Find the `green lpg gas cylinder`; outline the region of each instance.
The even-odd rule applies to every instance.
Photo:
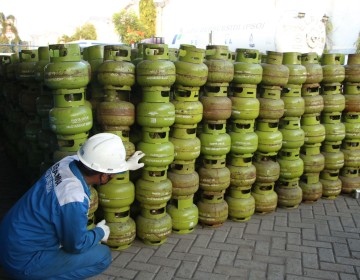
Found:
[[[347,64],[343,67],[345,67],[345,77],[344,81],[346,84],[349,83],[360,83],[360,54],[358,53],[348,54],[348,59]]]
[[[228,206],[227,202],[223,198],[223,194],[221,199],[214,199],[214,195],[205,195],[203,194],[200,200],[197,205],[199,212],[199,223],[205,226],[212,227],[218,227],[223,225],[226,221],[228,217]]]
[[[201,144],[200,139],[196,137],[192,139],[184,139],[180,138],[170,137],[171,138],[169,140],[173,143],[174,147],[174,160],[183,160],[187,161],[189,160],[193,160],[199,157],[200,155]]]
[[[169,171],[168,172],[168,178],[172,183],[172,198],[179,199],[181,199],[185,197],[188,197],[194,194],[198,191],[199,187],[199,177],[198,172],[194,171],[188,174],[180,174],[171,170]]]
[[[278,155],[277,159],[279,163],[280,167],[280,179],[292,179],[299,178],[303,173],[304,169],[304,165],[303,161],[300,156],[300,149],[281,149]]]
[[[341,151],[343,152],[344,156],[344,167],[355,167],[355,168],[360,166],[360,150],[358,147],[360,146],[360,142],[358,140],[356,141],[350,141],[344,140],[342,143]]]
[[[359,113],[360,111],[360,94],[344,94],[345,98],[345,107],[344,112],[352,112]]]
[[[320,115],[318,114],[306,114],[302,116],[301,121],[301,127],[305,133],[305,144],[307,144],[322,143],[325,139],[325,129],[324,125],[320,123]]]
[[[135,65],[132,63],[130,61],[131,48],[129,46],[115,45],[105,45],[104,48],[104,60],[102,64],[100,64],[97,70],[97,78],[100,84],[102,84],[106,89],[119,88],[130,89],[135,83]]]
[[[123,250],[129,248],[132,244],[135,239],[136,235],[136,225],[134,220],[130,217],[129,217],[127,221],[119,222],[108,222],[107,225],[109,226],[110,230],[110,234],[108,239],[106,243],[106,245],[110,247],[111,250]]]
[[[324,179],[320,178],[320,182],[321,182],[323,187],[322,198],[331,200],[335,199],[341,194],[342,184],[341,180],[338,178],[337,178],[333,180],[328,179]]]
[[[342,184],[341,192],[345,194],[351,194],[355,191],[360,188],[360,183],[359,170],[358,168],[344,167],[340,170],[340,174],[339,179],[341,180]]]
[[[322,121],[323,126],[324,124],[325,130],[325,141],[331,142],[335,142],[342,141],[345,137],[346,133],[346,129],[345,125],[341,121],[341,113],[339,112],[334,112],[330,113],[322,113],[321,117]]]
[[[265,98],[259,97],[258,99],[260,103],[259,118],[273,120],[277,120],[284,116],[285,109],[285,104],[283,100],[283,99],[278,98],[280,99]]]
[[[279,52],[271,51],[267,51],[266,54],[266,58],[264,63],[261,63],[263,70],[261,85],[268,86],[284,86],[288,83],[289,75],[289,68],[286,66],[282,64],[283,57],[283,53]]]
[[[139,178],[135,183],[136,189],[136,198],[142,208],[153,209],[158,209],[166,206],[166,203],[170,200],[172,192],[172,182],[168,179],[163,180],[154,182],[155,181],[144,180],[143,178]]]
[[[202,133],[199,138],[201,142],[201,153],[205,155],[216,156],[220,156],[225,155],[230,151],[231,145],[231,138],[229,134],[225,133],[216,134],[206,133]]]
[[[199,123],[202,120],[203,116],[203,104],[199,101],[184,101],[172,100],[171,102],[174,104],[175,108],[175,123],[178,124],[190,125]]]
[[[208,66],[204,63],[205,53],[204,49],[197,48],[193,45],[185,44],[181,44],[179,48],[178,56],[178,60],[174,62],[176,69],[176,76],[175,87],[179,85],[189,87],[199,87],[203,86],[206,82],[208,75]]]
[[[231,114],[231,118],[237,120],[252,120],[256,119],[259,115],[260,111],[260,103],[259,99],[255,98],[246,98],[234,96],[230,97],[232,105]]]
[[[199,177],[199,186],[202,190],[212,192],[220,192],[225,190],[229,187],[230,183],[230,171],[227,167],[217,168],[210,168],[200,167],[198,171]]]
[[[249,49],[239,48],[235,50],[236,56],[234,64],[234,77],[232,83],[235,84],[252,84],[256,85],[261,82],[263,73],[263,69],[260,64],[260,56],[259,51],[254,49]]]
[[[339,142],[325,142],[323,143],[321,148],[321,152],[324,156],[325,160],[325,165],[324,169],[329,170],[337,170],[341,169],[344,165],[344,155],[340,148],[341,148],[341,141],[337,141]]]
[[[206,45],[206,54],[204,63],[208,66],[208,75],[206,84],[229,84],[233,80],[234,74],[234,68],[233,64],[230,60],[231,53],[229,50],[228,46],[224,45]]]
[[[175,64],[169,60],[169,52],[167,44],[145,44],[143,47],[144,51],[143,60],[139,62],[136,66],[136,80],[139,85],[143,87],[162,86],[171,87],[174,83],[176,79],[176,71]]]
[[[137,232],[137,236],[145,243],[143,244],[157,246],[165,243],[168,237],[172,232],[172,220],[170,215],[165,212],[165,207],[160,209],[141,209],[141,215],[138,215],[136,219]]]
[[[304,114],[319,114],[323,111],[324,107],[324,99],[322,95],[316,94],[314,95],[304,95],[303,98],[304,99],[305,107]]]
[[[203,118],[207,120],[214,120],[212,121],[224,120],[229,119],[232,113],[232,104],[231,99],[226,96],[203,96],[199,99],[203,106]]]
[[[300,150],[300,157],[303,161],[304,165],[304,173],[316,173],[320,172],[324,169],[325,165],[325,160],[324,156],[320,151],[321,142],[317,144],[307,144],[302,146]]]
[[[280,120],[279,130],[282,134],[282,148],[289,149],[295,149],[299,148],[304,145],[305,135],[304,131],[301,129],[300,122],[300,118],[292,117],[285,117]]]
[[[332,84],[336,83],[340,84],[344,81],[345,77],[345,68],[341,63],[341,57],[339,54],[333,53],[324,53],[321,58],[321,62],[323,73],[323,78],[322,83],[325,84]]]
[[[141,102],[137,105],[136,112],[136,119],[137,123],[141,126],[156,127],[168,127],[174,124],[175,120],[175,106],[171,102],[165,103],[145,102]]]
[[[283,53],[283,57],[282,64],[284,64],[289,70],[289,74],[288,85],[286,86],[293,85],[300,85],[306,82],[307,74],[306,67],[301,64],[301,53],[297,52],[285,52]]]
[[[301,176],[299,183],[300,188],[301,186],[302,192],[302,200],[305,202],[314,202],[321,198],[322,196],[322,185],[319,178],[319,173],[306,173]]]
[[[19,81],[24,82],[31,82],[35,81],[35,71],[37,62],[39,61],[38,50],[21,50],[19,53],[20,62],[17,66],[15,70],[16,79]]]
[[[323,94],[322,97],[323,97],[324,107],[322,111],[322,112],[329,113],[337,112],[341,113],[345,108],[346,99],[344,95],[342,94]]]
[[[251,193],[251,189],[238,190],[233,188],[230,188],[228,195],[225,196],[225,199],[228,205],[228,214],[230,219],[237,222],[244,222],[248,221],[255,212],[255,200]]]
[[[44,73],[45,67],[50,61],[49,49],[48,46],[42,46],[38,48],[38,61],[35,65],[35,70],[34,68],[35,76],[35,80],[41,83],[45,82],[44,81]]]
[[[258,146],[258,135],[254,132],[243,133],[231,131],[229,133],[231,140],[231,152],[238,154],[246,154],[253,153],[257,150]]]
[[[318,56],[316,52],[308,52],[310,53],[305,53],[301,55],[301,64],[305,66],[306,68],[307,73],[307,77],[305,83],[306,84],[317,84],[322,82],[323,78],[323,72],[322,67],[319,63]]]
[[[260,183],[271,183],[277,181],[280,175],[280,166],[276,159],[276,156],[271,156],[257,152],[254,158],[253,163],[256,169],[256,181]]]
[[[89,63],[81,59],[80,45],[76,44],[54,44],[49,46],[50,63],[45,66],[44,73],[44,81],[45,85],[52,89],[74,89],[83,88],[87,86],[90,81],[91,76],[91,72]]]
[[[299,178],[295,178],[293,179],[279,180],[275,186],[275,190],[278,196],[278,206],[284,208],[297,208],[300,204],[302,201],[302,190],[299,185]]]
[[[62,134],[66,135],[73,134],[77,134],[89,131],[93,125],[92,111],[90,102],[86,101],[85,104],[86,105],[74,107],[66,107],[62,108],[58,107],[55,107],[49,111],[49,117],[50,127],[53,132],[57,134]]]
[[[229,164],[228,163],[227,167],[230,171],[230,186],[234,188],[243,189],[251,187],[251,185],[255,182],[256,178],[256,167],[252,164],[248,166],[237,166]]]
[[[283,100],[284,104],[284,112],[283,117],[301,117],[305,112],[305,100],[300,94],[298,95],[292,94],[294,95],[288,94],[283,94],[284,90],[283,89],[281,99]]]
[[[278,198],[277,194],[274,190],[274,187],[275,183],[262,183],[254,182],[256,183],[252,186],[251,195],[254,197],[255,201],[255,212],[257,213],[264,214],[269,213],[275,211],[275,210],[277,206]]]
[[[181,200],[177,199],[172,199],[167,206],[167,211],[171,217],[172,221],[172,232],[179,234],[185,234],[193,232],[195,228],[198,223],[198,219],[199,213],[197,206],[193,202],[193,197],[189,197],[191,198]]]
[[[264,153],[270,153],[275,154],[281,149],[282,145],[282,134],[278,129],[278,122],[273,120],[262,120],[258,119],[256,123],[256,132],[258,136],[258,151]]]
[[[162,167],[168,165],[172,163],[174,159],[174,146],[172,142],[158,143],[148,143],[141,141],[137,144],[137,150],[142,150],[145,154],[145,156],[140,160],[146,164],[147,165],[157,167]]]
[[[98,104],[96,112],[97,112],[97,122],[102,125],[107,126],[130,126],[134,124],[135,120],[135,107],[132,103],[125,101],[103,101]]]

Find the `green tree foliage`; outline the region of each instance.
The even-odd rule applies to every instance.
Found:
[[[327,53],[332,49],[333,43],[332,38],[332,34],[334,29],[331,18],[327,17],[326,18],[325,20],[323,17],[323,21],[325,25],[326,40],[324,48],[324,52]]]
[[[17,45],[21,43],[21,40],[19,36],[18,31],[15,25],[15,21],[16,21],[15,17],[13,15],[5,16],[5,14],[1,12],[0,13],[0,29],[1,27],[0,33],[1,31],[0,38],[0,44],[11,44]],[[4,46],[0,45],[0,52],[18,52],[20,47],[16,46]],[[13,34],[10,38],[9,34]]]
[[[124,9],[117,13],[114,14],[112,20],[114,24],[116,32],[119,34],[122,43],[129,44],[133,44],[139,42],[145,38],[145,28],[137,16],[133,11],[127,11]]]
[[[155,36],[156,34],[156,8],[153,0],[140,0],[139,4],[140,20],[145,27],[145,38],[150,38]]]
[[[95,40],[97,39],[97,35],[95,26],[93,24],[89,23],[86,23],[80,27],[77,27],[75,32],[73,35],[69,36],[65,34],[64,34],[59,38],[57,39],[58,43],[65,43],[78,40]]]
[[[360,53],[360,31],[357,39],[354,45],[356,49],[356,53]]]

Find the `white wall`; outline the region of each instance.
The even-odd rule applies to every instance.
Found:
[[[332,36],[332,52],[354,53],[354,45],[360,30],[360,0],[354,0],[254,0],[250,1],[240,0],[222,0],[218,1],[198,0],[170,0],[163,10],[162,31],[165,37],[165,42],[171,47],[179,47],[180,43],[192,44],[204,49],[209,43],[209,34],[212,30],[212,44],[228,45],[230,50],[235,51],[236,48],[254,48],[264,52],[268,50],[283,51],[295,51],[304,52],[315,51],[321,54],[326,40],[325,24],[321,21],[325,13],[333,23],[334,29]],[[298,18],[299,12],[305,13],[305,18]]]

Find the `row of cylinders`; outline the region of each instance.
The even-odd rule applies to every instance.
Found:
[[[225,106],[224,100],[227,100],[225,95],[224,97],[224,93],[228,94],[227,92],[228,86],[225,82],[221,81],[220,85],[215,83],[207,82],[206,83],[204,92],[209,94],[203,94],[205,95],[201,97],[204,101],[207,97],[209,101],[210,100],[215,100],[215,102],[211,102],[209,103],[215,107],[211,107],[211,110],[206,111],[205,109],[204,114],[204,116],[206,112],[211,118],[211,115],[216,115],[216,117],[213,116],[214,120],[212,120],[212,125],[216,124],[219,125],[220,120],[218,114],[222,114],[223,120],[222,124],[225,126],[226,121],[223,121],[229,118],[228,113],[227,114],[225,109],[224,111]],[[275,86],[274,84],[270,85],[265,84],[261,89],[260,87],[260,91],[262,90],[270,95],[271,97],[270,93],[276,93],[275,95],[279,96],[278,91],[279,93],[278,89],[284,87],[284,85],[278,83],[282,83],[278,81],[276,81],[277,79],[273,79],[275,82]],[[197,92],[197,90],[193,88],[193,84],[189,85],[189,83],[185,83],[185,85],[181,84],[176,84],[175,82],[175,92],[178,92],[177,91],[182,93],[187,92]],[[138,118],[138,122],[144,121],[147,124],[143,127],[148,127],[146,126],[150,124],[147,122],[151,122],[149,117],[146,112],[147,106],[153,105],[154,104],[150,104],[139,103],[145,105],[140,105],[141,109],[140,112],[145,114],[143,118],[142,117]],[[233,85],[235,89],[243,88],[250,89],[254,92],[254,90],[256,94],[252,97],[257,97],[256,88],[257,90],[257,85],[256,83],[252,84],[240,84],[234,83]],[[141,79],[145,83],[148,90],[153,89],[150,87],[157,86],[163,87],[164,85],[162,82],[161,85],[156,84],[156,85],[152,84],[153,80],[148,80],[144,77],[140,77],[139,82]],[[271,122],[267,122],[267,118],[263,119],[258,119],[258,127],[261,127],[261,122],[265,122],[264,126],[268,126]],[[182,73],[178,76],[178,73],[176,73],[176,77],[180,77],[183,75],[182,79],[187,80],[183,77],[185,77],[185,73],[188,74],[190,73],[188,69]],[[238,96],[235,90],[232,94],[232,101],[233,99],[234,101],[235,97],[243,98],[241,95],[241,91]],[[270,151],[265,147],[269,146],[274,139],[270,139],[270,143],[269,140],[264,147],[267,149],[263,152],[267,153]],[[189,48],[197,52],[201,52],[197,49],[189,46],[186,46],[182,49],[187,49]],[[152,54],[156,53],[161,53],[161,51],[160,51],[155,48],[155,52],[154,50],[151,50]],[[233,119],[234,125],[238,125],[237,121],[239,119],[234,118]],[[110,95],[110,91],[114,90],[109,88],[105,94]],[[279,115],[279,111],[282,111],[280,110],[274,110],[276,111],[271,112]],[[244,118],[246,119],[239,118],[240,125],[242,120],[246,121],[248,119]],[[163,77],[158,79],[162,79],[165,75],[161,75],[161,71],[160,70],[160,75],[157,76]],[[155,70],[149,68],[153,67],[151,63],[151,67],[145,69],[148,70]],[[247,99],[250,95],[254,93],[251,93],[247,93]],[[238,114],[241,115],[242,110],[238,110]],[[236,193],[236,189],[233,189],[231,193]],[[259,98],[254,98],[250,97],[253,100],[259,100]],[[225,135],[221,135],[222,137],[226,136],[224,137],[228,139],[230,138]],[[264,108],[269,108],[269,106],[270,102],[268,105],[264,106]],[[238,100],[241,105],[243,100]],[[151,113],[155,113],[153,112],[157,110],[152,109]],[[278,99],[270,98],[268,99],[278,100],[280,99]],[[264,111],[265,110],[260,110],[259,114]],[[205,139],[204,141],[201,141],[201,143],[206,143]],[[190,76],[192,75],[187,75],[187,77],[194,78]],[[274,77],[276,78],[283,79],[282,77]],[[271,100],[265,100],[265,102],[269,102]],[[257,117],[251,119],[251,121],[255,121],[253,120]],[[231,156],[235,157],[237,155],[235,154]],[[98,118],[99,120],[102,116],[103,117],[100,113],[100,118]],[[224,64],[224,60],[220,62]],[[199,87],[199,83],[195,85]],[[188,106],[184,106],[183,110]],[[219,97],[218,100],[214,97]],[[178,67],[176,67],[176,71],[178,70]],[[153,92],[158,92],[155,90],[153,90]],[[175,120],[177,115],[175,113]],[[164,125],[162,122],[161,127]],[[202,133],[201,132],[200,136],[204,134]],[[164,69],[160,67],[162,71]],[[180,71],[182,67],[179,67]],[[161,106],[160,106],[156,108],[161,108]],[[232,114],[236,116],[236,113]],[[273,154],[269,156],[274,156],[274,154]],[[123,87],[121,90],[124,91]],[[221,104],[224,105],[224,106],[220,106]],[[206,104],[205,102],[201,104]],[[175,104],[175,109],[177,108]],[[176,125],[176,120],[175,122],[175,127]],[[207,68],[210,70],[210,67]],[[278,73],[280,72],[276,72],[274,73]],[[264,94],[263,97],[259,97],[264,98]],[[232,116],[230,113],[230,117]],[[227,142],[228,144],[231,142]],[[239,162],[237,161],[235,160],[235,162]],[[281,143],[280,146],[282,146]],[[224,211],[221,212],[224,213]],[[162,52],[165,53],[167,52]],[[194,77],[197,78],[199,77]],[[195,80],[197,79],[192,79]],[[212,90],[214,89],[215,91]],[[314,92],[313,90],[312,93]],[[152,102],[147,102],[150,103]],[[163,102],[158,102],[161,103]],[[291,110],[286,110],[289,111]],[[308,116],[311,117],[313,116]],[[224,134],[226,133],[221,133]],[[282,142],[281,140],[280,143]],[[220,197],[221,199],[221,194]]]

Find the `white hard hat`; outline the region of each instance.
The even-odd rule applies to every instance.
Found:
[[[77,154],[81,162],[86,166],[91,169],[104,173],[110,173],[108,174],[123,172],[128,170],[128,166],[126,160],[126,151],[122,141],[120,137],[114,134],[110,133],[99,133],[89,138],[81,147],[78,151]]]

